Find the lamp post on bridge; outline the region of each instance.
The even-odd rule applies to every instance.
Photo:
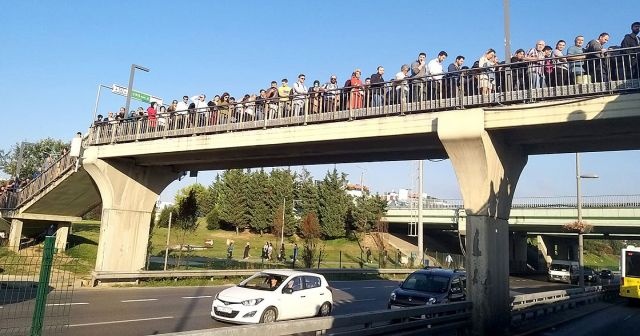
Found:
[[[147,72],[151,71],[147,68],[139,65],[133,64],[132,63],[131,67],[127,93],[126,98],[125,113],[129,113],[130,104],[132,91],[133,89],[134,74],[136,69]]]
[[[579,286],[584,288],[584,268],[583,237],[582,214],[581,186],[581,179],[586,178],[598,178],[598,176],[594,174],[586,174],[582,175],[580,172],[580,158],[579,153],[575,153],[575,158],[576,182],[577,219],[579,231],[578,232],[579,268]]]

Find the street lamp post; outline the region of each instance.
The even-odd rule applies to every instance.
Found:
[[[418,261],[419,259],[422,267],[424,264],[424,254],[423,231],[423,160],[419,160],[419,173],[418,179],[419,183],[418,188],[418,219],[417,223],[418,245]]]
[[[576,181],[576,185],[577,219],[579,231],[578,232],[579,268],[579,286],[582,287],[584,286],[584,256],[583,249],[584,251],[583,240],[582,212],[581,187],[581,179],[586,178],[598,178],[598,176],[594,174],[588,174],[582,175],[580,172],[580,157],[578,152],[575,156]]]
[[[139,65],[133,64],[132,63],[131,67],[129,80],[128,85],[127,95],[126,98],[125,113],[129,113],[129,111],[131,96],[133,87],[134,75],[136,69],[147,72],[151,71],[147,68]]]
[[[107,86],[102,84],[99,84],[98,87],[96,100],[94,110],[93,116],[93,120],[91,120],[91,124],[93,124],[96,120],[99,103],[101,92],[101,88],[111,89]]]

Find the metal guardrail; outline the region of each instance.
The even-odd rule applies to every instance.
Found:
[[[514,198],[512,202],[512,209],[524,209],[549,208],[553,209],[576,208],[576,195],[572,196],[529,197]],[[604,195],[582,196],[582,208],[636,208],[640,207],[640,194],[634,194],[630,195]],[[428,199],[423,201],[423,207],[426,209],[464,209],[463,199]],[[389,210],[398,209],[417,209],[417,200],[411,202],[393,203],[389,206]]]
[[[293,94],[282,97],[258,97],[237,103],[221,102],[216,105],[168,113],[164,112],[151,117],[144,116],[96,123],[92,126],[85,142],[86,146],[138,141],[269,128],[391,116],[409,113],[426,113],[435,111],[514,104],[539,100],[556,100],[600,94],[616,94],[639,91],[640,87],[640,77],[636,61],[640,48],[610,50],[606,53],[587,53],[577,56],[545,58],[539,61],[499,64],[487,63],[471,69],[423,77],[409,77],[399,80],[299,94]],[[577,57],[584,57],[577,62]]]
[[[330,317],[297,320],[247,326],[240,326],[193,331],[164,334],[174,336],[253,336],[257,334],[266,335],[288,335],[304,333],[311,333],[333,335],[350,335],[354,336],[369,335],[426,335],[446,331],[457,331],[462,334],[471,326],[470,322],[472,302],[463,302],[407,308],[403,308],[396,310],[383,310]],[[521,295],[514,297],[512,304],[512,326],[520,326],[525,322],[541,318],[562,310],[572,309],[586,304],[598,301],[617,294],[617,285],[596,286]]]
[[[318,318],[287,321],[265,324],[222,328],[164,334],[175,336],[241,336],[270,335],[288,335],[314,332],[318,334],[349,336],[382,335],[427,335],[436,334],[446,331],[458,330],[462,332],[470,327],[470,322],[472,302],[463,302],[435,305],[431,305],[393,310],[382,310],[351,314]]]
[[[141,280],[158,279],[208,278],[215,278],[235,276],[249,276],[262,271],[266,271],[266,269],[240,269],[236,270],[182,270],[160,271],[146,271],[126,272],[104,271],[92,271],[92,285],[94,286],[107,281],[137,282]],[[305,271],[317,273],[325,275],[332,274],[348,274],[371,275],[394,274],[409,274],[415,271],[415,269],[380,269],[352,268],[354,269],[340,268],[300,269],[296,268],[297,271]]]

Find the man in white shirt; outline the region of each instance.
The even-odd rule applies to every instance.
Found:
[[[188,105],[189,97],[184,95],[182,101],[178,102],[176,108],[176,110],[177,114],[181,115],[189,113],[188,112]]]
[[[304,74],[300,74],[296,82],[293,87],[293,96],[294,94],[293,103],[293,115],[297,116],[301,115],[301,113],[304,109],[306,94],[308,93],[308,89],[304,84],[306,77]]]
[[[409,87],[406,79],[409,72],[410,68],[408,64],[403,64],[400,71],[395,76],[395,83],[396,87],[395,88],[396,96],[394,101],[403,105],[407,103],[409,91]]]
[[[429,79],[430,93],[432,99],[440,99],[442,92],[442,79],[444,74],[443,67],[443,63],[448,55],[445,51],[440,51],[437,57],[429,62],[427,65],[428,71],[430,75]]]

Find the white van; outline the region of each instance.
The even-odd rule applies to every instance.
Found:
[[[557,260],[553,260],[549,266],[548,281],[557,281],[564,282],[572,284],[578,283],[579,273],[579,261]]]

